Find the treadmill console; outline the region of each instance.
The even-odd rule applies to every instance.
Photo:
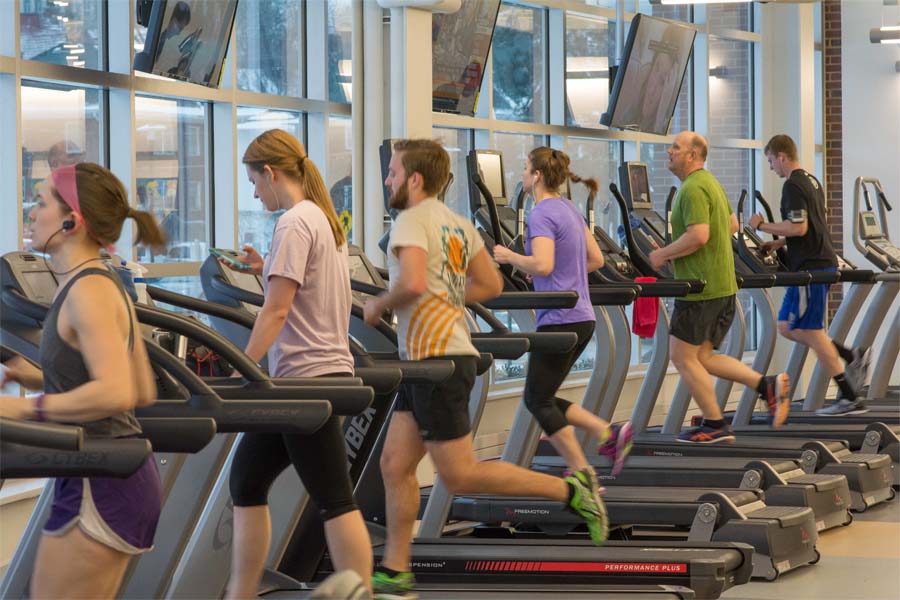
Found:
[[[639,276],[627,255],[602,228],[594,227],[594,234],[605,260],[604,268],[610,268],[629,279]]]
[[[778,269],[778,261],[775,253],[763,253],[761,249],[762,241],[756,234],[756,233],[748,228],[745,228],[744,235],[745,244],[747,248],[757,259],[761,263],[769,270],[773,271]],[[736,232],[734,235],[737,236]]]
[[[869,240],[883,237],[883,233],[877,222],[874,212],[866,211],[859,213],[859,222],[861,235],[862,239]]]

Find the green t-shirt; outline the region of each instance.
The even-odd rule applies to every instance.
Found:
[[[723,188],[713,175],[703,168],[690,174],[684,181],[672,207],[671,221],[673,241],[677,239],[686,232],[688,226],[696,224],[709,224],[709,241],[692,254],[674,260],[675,276],[679,279],[701,279],[707,281],[704,290],[700,293],[689,295],[683,299],[694,301],[720,298],[736,294],[737,288],[731,238],[731,225],[730,216],[733,212]]]

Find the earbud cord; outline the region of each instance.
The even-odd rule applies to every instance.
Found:
[[[46,257],[47,256],[46,249],[55,236],[64,230],[61,228],[55,232],[48,238],[47,242],[44,246],[45,250],[42,254],[45,265],[45,267],[57,276],[64,276],[74,271],[89,262],[97,260],[103,260],[99,257],[96,257],[88,259],[82,262],[68,270],[59,272],[52,269],[49,264]]]

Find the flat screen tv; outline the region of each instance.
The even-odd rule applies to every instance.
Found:
[[[684,24],[669,20],[638,14],[631,23],[620,67],[617,71],[611,93],[608,111],[601,116],[601,123],[610,127],[663,135],[667,134],[692,50],[696,30]]]
[[[146,41],[143,51],[135,55],[134,70],[190,82],[209,87],[218,87],[234,22],[237,0],[154,0],[147,28]]]
[[[500,5],[500,0],[462,0],[461,8],[457,12],[449,14],[434,14],[432,27],[433,85],[433,110],[470,116],[474,116]]]

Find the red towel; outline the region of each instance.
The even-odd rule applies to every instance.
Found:
[[[658,320],[659,300],[657,297],[645,297],[641,296],[636,299],[633,308],[633,317],[632,332],[642,338],[653,338]],[[638,277],[634,280],[637,284],[657,281],[656,277]]]

